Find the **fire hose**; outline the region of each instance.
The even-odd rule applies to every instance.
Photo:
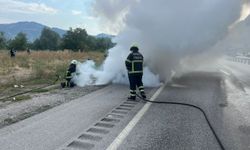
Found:
[[[161,104],[177,105],[179,105],[191,107],[199,110],[204,116],[206,121],[214,136],[219,145],[222,150],[225,150],[225,148],[222,143],[215,131],[207,116],[205,112],[202,108],[195,105],[186,103],[178,102],[162,101],[153,101],[146,99],[145,99],[136,93],[136,96],[142,100],[146,102]]]

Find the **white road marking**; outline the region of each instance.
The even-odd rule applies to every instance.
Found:
[[[227,75],[228,76],[230,76],[230,73],[227,72],[221,69],[220,68],[220,72],[221,72]]]
[[[128,136],[131,131],[143,116],[147,111],[151,105],[153,103],[146,103],[144,106],[136,115],[122,131],[116,138],[109,146],[106,150],[114,150],[118,149],[118,148],[122,143],[127,136]],[[165,85],[166,84],[162,85],[150,99],[150,101],[154,101],[159,95],[161,93],[165,86]]]
[[[182,88],[187,88],[187,86],[186,85],[176,84],[171,84],[171,87]]]

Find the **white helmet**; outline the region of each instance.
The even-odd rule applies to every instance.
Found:
[[[71,64],[75,64],[76,65],[77,64],[77,60],[73,60],[72,59]]]

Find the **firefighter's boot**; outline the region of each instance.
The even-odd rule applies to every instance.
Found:
[[[140,86],[139,88],[140,94],[143,99],[146,99],[146,95],[144,91],[144,86]]]
[[[61,85],[62,88],[65,88],[66,84],[65,82],[62,82]]]
[[[145,92],[142,92],[140,93],[143,99],[146,99],[146,95]]]
[[[130,97],[129,95],[128,100],[135,100],[136,98],[136,91],[134,90],[130,90]]]

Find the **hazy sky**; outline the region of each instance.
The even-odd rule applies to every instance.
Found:
[[[94,35],[105,31],[103,27],[98,25],[100,21],[98,17],[94,15],[92,7],[95,0],[0,0],[0,23],[11,23],[21,21],[33,21],[47,25],[51,27],[57,27],[65,29],[69,29],[69,27],[79,27],[87,29],[88,33]]]

